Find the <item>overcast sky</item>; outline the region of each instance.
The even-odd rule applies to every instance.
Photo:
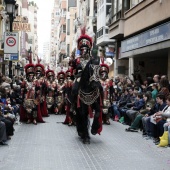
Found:
[[[39,10],[38,11],[38,17],[37,22],[38,22],[37,24],[38,28],[37,33],[38,31],[38,41],[39,49],[39,53],[42,53],[43,51],[43,42],[45,42],[50,41],[50,37],[51,21],[51,13],[53,8],[54,2],[54,0],[34,0],[34,2],[36,2],[38,6]]]

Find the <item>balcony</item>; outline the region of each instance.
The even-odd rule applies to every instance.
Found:
[[[109,38],[112,39],[118,39],[123,37],[124,35],[124,24],[125,20],[123,19],[119,19],[115,21],[114,20],[113,18],[112,21],[110,25],[109,26]]]
[[[61,17],[60,20],[60,25],[66,25],[66,18],[65,17]]]
[[[60,0],[60,9],[66,9],[66,0]]]
[[[60,42],[65,42],[66,38],[66,33],[61,33],[60,36]]]
[[[114,40],[109,38],[108,32],[108,28],[109,27],[105,26],[101,28],[97,31],[96,37],[97,35],[97,45],[100,46],[104,46],[110,44],[108,43],[112,43],[116,41]]]

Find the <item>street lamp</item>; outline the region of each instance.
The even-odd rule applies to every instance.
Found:
[[[18,8],[18,5],[17,5],[15,0],[5,0],[7,14],[9,15],[10,27],[10,32],[14,31],[12,29],[12,25],[14,20],[17,13],[16,12]],[[12,78],[12,61],[9,61],[9,77]]]

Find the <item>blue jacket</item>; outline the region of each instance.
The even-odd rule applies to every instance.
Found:
[[[133,106],[133,110],[137,110],[138,111],[144,107],[145,103],[144,99],[139,99],[139,100],[135,102]]]

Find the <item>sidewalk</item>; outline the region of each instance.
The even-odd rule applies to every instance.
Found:
[[[156,170],[170,170],[170,148],[159,148],[153,144],[151,140],[148,141],[142,138],[141,132],[125,132],[126,126],[111,120],[111,126],[104,125],[101,135],[91,136],[91,144],[84,145],[81,141],[76,132],[76,128],[67,126],[57,122],[63,122],[65,117],[62,115],[51,115],[50,117],[43,119],[47,122],[39,124],[37,126],[30,124],[15,125],[15,134],[7,147],[0,147],[0,170],[86,170]]]

